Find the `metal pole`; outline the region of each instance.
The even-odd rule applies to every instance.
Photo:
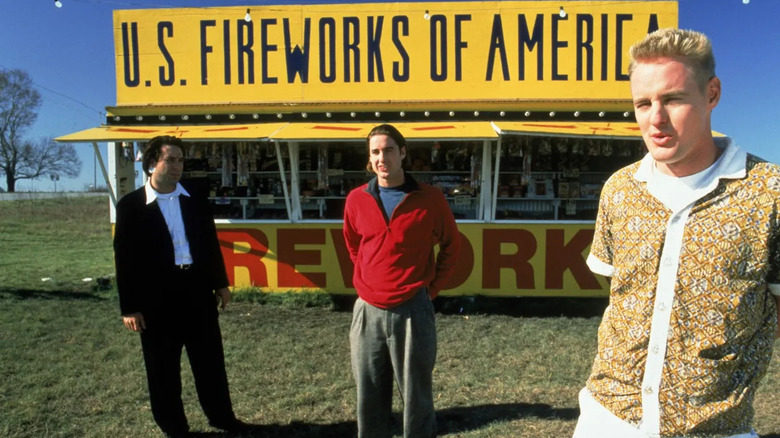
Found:
[[[112,186],[110,182],[109,176],[103,162],[102,157],[100,154],[97,142],[93,142],[93,148],[96,155],[99,159],[100,165],[105,181],[107,185],[109,195],[112,203],[115,209],[117,202],[116,195],[113,190]]]

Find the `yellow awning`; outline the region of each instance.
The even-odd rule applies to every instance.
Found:
[[[492,123],[501,135],[516,135],[520,134],[529,135],[547,135],[554,134],[560,136],[614,138],[641,138],[641,130],[635,121],[617,122],[543,122],[539,121],[533,122],[499,121]],[[726,135],[712,130],[713,136],[722,137]]]
[[[492,140],[497,138],[498,134],[489,122],[410,122],[406,123],[392,123],[407,140],[436,140],[440,139],[453,140],[461,139],[470,140]],[[381,123],[368,123],[364,122],[348,123],[290,123],[269,137],[275,140],[295,141],[340,140],[364,140],[373,127]]]
[[[102,126],[81,131],[56,138],[55,141],[72,143],[83,142],[131,141],[146,141],[158,135],[168,135],[180,138],[187,141],[211,141],[244,139],[249,140],[266,139],[288,123],[267,123],[263,124],[208,125],[174,126]]]
[[[627,122],[547,122],[540,121],[530,122],[519,122],[500,121],[492,123],[502,135],[510,134],[541,135],[552,134],[570,136],[605,137],[618,137],[641,138],[641,133],[639,127],[635,121]]]

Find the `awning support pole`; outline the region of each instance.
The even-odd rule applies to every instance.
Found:
[[[107,186],[109,195],[113,206],[116,208],[117,202],[116,195],[112,186],[105,166],[97,142],[92,142],[93,147],[95,155],[97,156],[104,179]]]
[[[481,188],[480,193],[479,210],[477,218],[478,220],[489,221],[490,219],[492,203],[491,202],[492,197],[490,187],[491,166],[492,164],[490,159],[492,155],[492,142],[489,140],[484,140],[483,142],[481,162],[480,181],[479,183]]]
[[[497,142],[496,157],[496,162],[494,172],[494,180],[492,196],[492,207],[491,216],[488,221],[492,222],[495,221],[495,218],[497,206],[497,199],[499,183],[500,163],[501,156],[502,150],[502,142],[500,136]]]
[[[299,164],[300,150],[298,142],[287,142],[288,154],[290,158],[290,169],[291,175],[290,194],[292,209],[292,214],[291,218],[293,222],[299,222],[302,218],[302,211],[300,201],[300,189]]]
[[[285,170],[281,153],[279,142],[275,140],[273,140],[275,147],[276,154],[280,175],[285,202],[287,213],[289,218],[291,222],[296,222],[292,214],[291,210],[290,199],[290,195],[288,191]]]

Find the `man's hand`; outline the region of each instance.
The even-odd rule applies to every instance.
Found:
[[[135,332],[142,333],[144,329],[146,329],[145,321],[142,313],[138,312],[127,315],[123,315],[123,324],[130,330]]]
[[[216,289],[215,293],[216,303],[220,308],[224,310],[227,306],[231,299],[231,293],[228,287]],[[221,301],[221,306],[220,304]]]

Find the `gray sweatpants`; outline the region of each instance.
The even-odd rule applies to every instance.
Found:
[[[410,300],[392,309],[383,309],[375,307],[358,298],[354,307],[350,338],[352,368],[357,387],[357,400],[358,438],[376,438],[391,437],[392,384],[394,376],[404,404],[403,423],[405,438],[428,438],[436,436],[436,424],[433,404],[432,377],[437,351],[437,345],[434,310],[425,287]]]

